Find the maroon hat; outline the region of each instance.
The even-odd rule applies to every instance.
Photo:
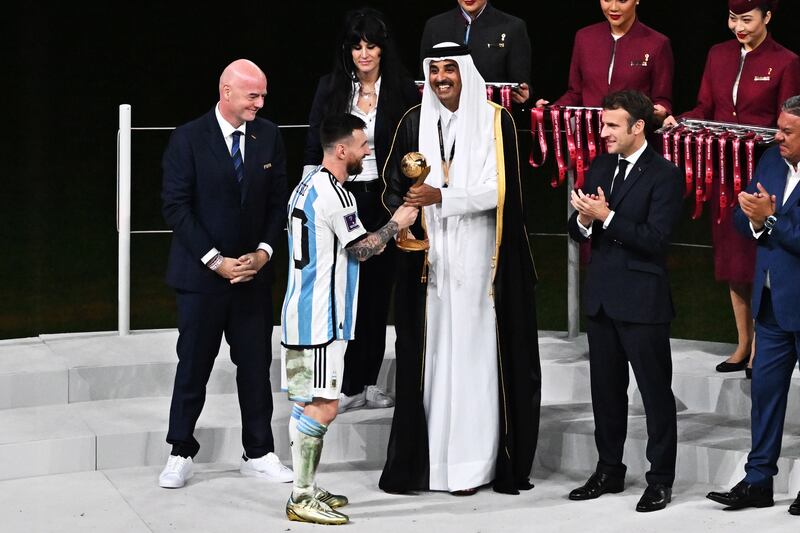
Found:
[[[774,11],[777,8],[778,0],[728,0],[729,10],[733,13],[738,15],[752,11],[752,10],[766,5],[770,11]]]

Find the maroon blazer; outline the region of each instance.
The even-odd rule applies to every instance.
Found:
[[[672,85],[674,70],[673,56],[669,38],[641,23],[637,19],[629,31],[615,43],[607,20],[584,28],[576,33],[571,62],[568,91],[554,103],[560,105],[601,107],[603,98],[609,93],[621,90],[638,90],[649,96],[655,104],[660,104],[670,112],[672,108]],[[608,73],[613,53],[614,67],[610,85],[608,81]]]
[[[734,106],[732,94],[740,62],[741,44],[734,39],[713,46],[709,52],[695,108],[680,117],[746,124],[763,127],[775,127],[781,106],[786,99],[800,93],[800,57],[775,42],[769,34],[764,42],[746,55],[738,90],[737,102]]]

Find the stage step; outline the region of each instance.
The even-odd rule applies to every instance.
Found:
[[[0,342],[0,410],[35,406],[127,398],[171,396],[177,361],[175,350],[178,335],[176,329],[133,332],[123,337],[110,333],[46,335],[36,338]],[[210,394],[226,394],[236,392],[235,374],[236,368],[231,361],[228,344],[223,341],[206,391]],[[385,361],[378,378],[378,385],[391,393],[394,389],[394,327],[389,327],[387,333]],[[280,328],[275,327],[272,338],[273,361],[269,370],[273,392],[280,391]]]
[[[0,410],[54,404],[143,397],[167,397],[171,395],[176,363],[175,347],[177,330],[137,331],[123,338],[111,333],[97,334],[44,335],[39,338],[0,342]],[[750,417],[750,383],[741,372],[722,374],[714,372],[714,366],[730,353],[732,345],[697,341],[673,340],[674,379],[673,386],[679,407],[737,417]],[[540,349],[545,378],[542,383],[544,400],[555,402],[590,402],[588,351],[585,335],[568,341],[561,332],[540,332]],[[227,344],[223,342],[208,385],[208,394],[235,393],[235,366],[231,363]],[[387,330],[386,355],[377,384],[392,393],[395,375],[394,328],[390,326]],[[800,419],[800,375],[796,370],[790,389],[787,418]],[[280,387],[279,332],[277,327],[273,335],[273,360],[270,373],[273,391],[278,392]],[[629,394],[632,404],[641,405],[632,376]]]
[[[165,443],[169,412],[169,397],[98,401],[5,410],[0,413],[0,479],[11,479],[50,474],[162,464],[166,461],[170,447]],[[333,463],[358,461],[373,467],[382,467],[391,423],[392,409],[360,410],[341,415],[326,436],[326,459]],[[197,425],[195,436],[201,444],[201,449],[195,460],[199,462],[236,462],[242,453],[240,417],[237,396],[233,394],[207,395],[205,407]],[[273,393],[274,411],[272,425],[276,452],[285,462],[292,462],[288,442],[288,420],[291,405],[284,393]]]
[[[170,399],[161,397],[83,402],[72,404],[0,411],[0,427],[4,428],[0,441],[0,480],[50,474],[163,464],[169,452],[165,440]],[[705,483],[726,486],[739,480],[750,442],[747,420],[685,410],[679,413],[678,482],[686,484]],[[591,405],[587,403],[544,404],[536,464],[546,470],[585,475],[592,471],[596,463]],[[391,425],[392,409],[354,411],[340,415],[326,436],[325,460],[328,464],[356,462],[371,468],[380,468],[383,462]],[[198,423],[196,435],[202,446],[196,462],[236,462],[242,452],[238,403],[235,394],[208,395],[206,406]],[[775,481],[776,491],[800,491],[800,425],[788,424],[779,473]],[[642,479],[646,469],[645,454],[646,432],[644,416],[640,409],[632,406],[625,458],[631,480]],[[283,393],[274,393],[275,411],[272,424],[277,454],[286,462],[290,461],[287,426],[290,406]]]
[[[50,335],[0,343],[0,480],[58,473],[163,464],[170,449],[165,443],[171,390],[175,367],[176,330],[137,332],[124,338],[111,334]],[[679,446],[678,477],[682,482],[727,485],[739,479],[749,446],[750,382],[742,378],[743,373],[717,374],[712,367],[730,353],[731,345],[673,340],[674,386],[679,412]],[[551,471],[566,471],[580,477],[592,470],[596,459],[591,411],[587,343],[584,335],[570,341],[560,332],[541,332],[540,341],[543,375],[543,409],[537,465]],[[198,424],[197,437],[202,446],[197,462],[236,462],[241,452],[239,411],[235,393],[234,367],[229,361],[227,347],[224,343],[209,386],[207,404]],[[347,412],[336,421],[326,439],[326,461],[331,463],[356,462],[378,469],[383,463],[393,410]],[[780,473],[775,489],[794,491],[800,489],[800,407],[800,378],[796,373],[792,381]],[[631,406],[627,460],[631,479],[641,478],[645,470],[645,426],[635,382],[632,378],[629,394]],[[273,427],[278,455],[289,462],[287,426],[289,409],[284,393],[275,391]],[[387,354],[379,383],[393,390],[395,368],[393,328],[387,334]],[[279,387],[279,361],[274,358],[272,368],[273,389]],[[275,358],[278,353],[276,333],[273,337]]]

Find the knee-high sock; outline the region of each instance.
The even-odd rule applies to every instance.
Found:
[[[294,448],[294,443],[297,439],[298,435],[297,425],[299,420],[303,413],[303,406],[295,403],[293,406],[291,415],[289,421],[289,430],[290,448]],[[294,462],[294,456],[293,459]]]
[[[315,478],[323,445],[323,438],[328,427],[305,415],[301,415],[297,424],[298,436],[292,448],[294,475],[292,498],[296,501],[302,498],[313,497],[315,486]]]

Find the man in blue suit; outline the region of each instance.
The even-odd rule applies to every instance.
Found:
[[[797,185],[800,180],[800,96],[795,96],[785,102],[778,120],[779,131],[775,138],[778,144],[766,151],[759,162],[755,176],[745,192],[741,194],[733,217],[738,231],[757,240],[757,255],[754,281],[752,306],[756,332],[756,354],[753,372],[751,421],[752,447],[745,469],[745,478],[727,492],[710,492],[708,498],[732,508],[773,506],[773,478],[778,472],[777,463],[780,453],[791,376],[800,355],[800,189]],[[800,515],[800,493],[788,509],[792,515]]]
[[[271,359],[272,307],[269,265],[275,244],[283,239],[282,232],[286,219],[287,187],[284,146],[277,125],[255,116],[265,101],[267,79],[259,67],[243,58],[228,65],[219,79],[219,103],[205,115],[174,130],[163,158],[163,215],[173,231],[166,282],[176,290],[179,334],[177,346],[178,361],[171,407],[167,442],[172,445],[171,455],[159,478],[160,487],[179,488],[192,476],[192,459],[200,449],[193,433],[205,401],[206,385],[224,333],[237,372],[236,378],[242,422],[242,440],[244,451],[239,470],[244,474],[281,482],[292,482],[293,474],[275,456],[271,422],[273,408],[269,372]]]

